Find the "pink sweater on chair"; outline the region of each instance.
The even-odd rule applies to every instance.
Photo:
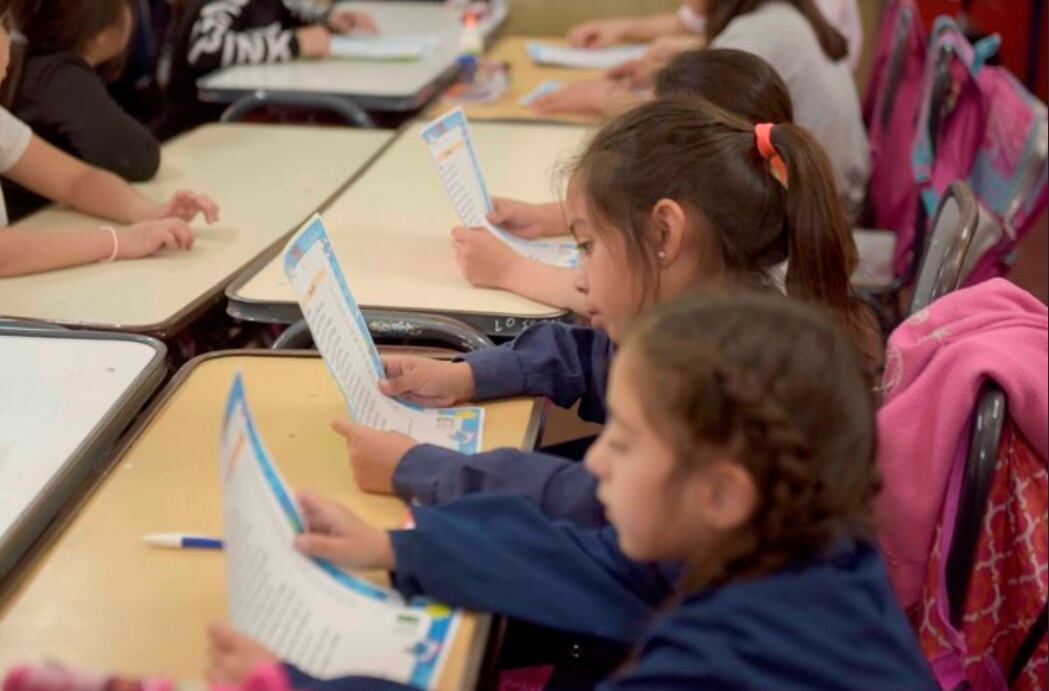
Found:
[[[877,524],[894,589],[905,609],[917,604],[926,575],[926,566],[952,465],[963,461],[968,450],[971,419],[982,381],[991,378],[1006,392],[1009,416],[1044,460],[1049,450],[1049,318],[1046,306],[1021,289],[1003,279],[995,279],[943,297],[902,324],[889,338],[884,379],[885,402],[878,416],[879,449],[878,460],[885,486],[876,503]]]

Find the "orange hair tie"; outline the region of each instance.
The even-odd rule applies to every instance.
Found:
[[[787,166],[772,142],[771,137],[774,125],[770,123],[755,124],[755,135],[758,151],[767,164],[770,173],[784,188],[788,188],[788,171]]]

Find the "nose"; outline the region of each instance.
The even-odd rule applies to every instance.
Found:
[[[603,460],[604,458],[603,443],[604,435],[600,434],[587,451],[584,458],[584,465],[590,473],[600,480],[603,478],[606,465]]]
[[[588,295],[589,288],[587,272],[584,266],[583,262],[581,262],[579,267],[576,269],[574,279],[574,286],[577,291],[584,295]]]

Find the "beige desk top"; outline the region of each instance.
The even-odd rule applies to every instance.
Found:
[[[144,193],[160,202],[179,189],[190,188],[210,194],[221,206],[222,220],[212,228],[197,224],[198,240],[190,252],[165,251],[149,259],[86,266],[23,277],[0,279],[0,316],[150,333],[164,337],[183,326],[192,313],[217,295],[237,272],[303,221],[363,166],[392,137],[389,131],[274,125],[222,124],[202,127],[164,145],[162,170],[154,180],[139,187]],[[23,220],[18,227],[97,226],[100,222],[72,211],[50,208]]]
[[[524,319],[557,317],[564,312],[504,291],[473,288],[462,276],[451,245],[450,230],[460,223],[441,184],[420,134],[424,123],[412,123],[369,169],[322,213],[354,296],[362,307],[449,314],[501,315]],[[555,184],[558,164],[577,153],[589,132],[588,128],[553,124],[472,122],[471,129],[490,193],[537,202],[552,200],[559,194]],[[278,257],[261,268],[253,268],[232,285],[228,297],[239,304],[287,304],[295,302]]]
[[[486,55],[486,59],[508,63],[510,67],[510,82],[508,90],[498,101],[488,104],[464,104],[464,109],[469,117],[475,119],[489,119],[562,122],[582,124],[596,124],[598,119],[590,116],[557,114],[539,114],[528,107],[519,103],[520,99],[531,93],[537,86],[548,80],[556,80],[568,84],[595,78],[603,74],[603,70],[579,69],[538,65],[527,55],[526,44],[533,39],[556,44],[558,39],[545,36],[513,36],[502,38],[496,41]],[[455,107],[438,99],[427,114],[436,117]]]
[[[221,353],[190,362],[168,387],[139,431],[113,464],[113,470],[43,546],[0,606],[0,673],[19,661],[52,659],[129,674],[158,674],[177,679],[199,679],[206,666],[206,624],[227,617],[225,563],[221,553],[206,551],[170,551],[146,547],[141,540],[144,533],[174,531],[220,534],[222,518],[217,465],[221,412],[235,368],[243,372],[251,406],[269,450],[292,487],[317,489],[350,505],[376,525],[394,527],[404,523],[406,506],[395,498],[364,495],[353,484],[343,443],[327,426],[345,411],[337,388],[318,356],[262,353]],[[538,401],[519,399],[488,405],[484,435],[485,447],[532,445],[540,411]],[[439,686],[443,691],[473,687],[486,637],[489,618],[470,614],[464,620]]]

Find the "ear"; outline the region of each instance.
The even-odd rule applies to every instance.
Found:
[[[703,514],[704,522],[718,532],[731,532],[743,526],[755,512],[759,498],[758,489],[751,474],[741,465],[728,459],[711,461],[700,473],[695,473],[696,502]]]
[[[664,267],[672,265],[680,258],[685,244],[687,228],[687,216],[683,207],[677,202],[671,199],[664,198],[659,200],[654,206],[651,212],[652,227],[656,235],[659,265]]]

